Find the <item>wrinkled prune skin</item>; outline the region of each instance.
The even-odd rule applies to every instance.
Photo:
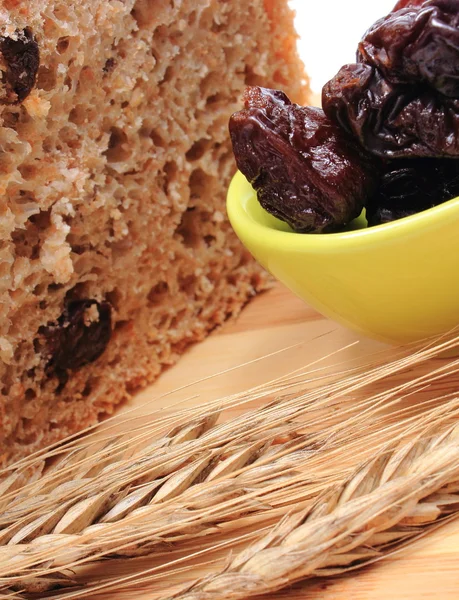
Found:
[[[392,84],[383,78],[380,72],[372,66],[361,63],[345,65],[332,80],[323,87],[322,102],[325,113],[331,120],[356,137],[365,149],[374,155],[386,158],[409,157],[459,157],[459,99],[445,97],[424,86],[402,85]]]
[[[39,47],[30,29],[26,28],[23,32],[17,32],[17,39],[13,39],[5,36],[0,36],[0,50],[1,62],[0,64],[3,89],[0,93],[0,103],[5,104],[14,104],[21,103],[30,93],[35,86],[40,60]]]
[[[427,1],[425,0],[399,0],[391,12],[395,12],[403,8],[414,6],[419,6],[425,3]]]
[[[411,84],[429,86],[440,94],[452,98],[459,98],[459,5],[457,0],[430,0],[414,6],[410,3],[408,7],[392,13],[376,22],[366,33],[358,46],[357,61],[373,66],[392,84]]]
[[[384,166],[377,192],[367,201],[366,214],[369,226],[379,225],[417,213],[459,196],[459,161],[450,159],[416,159],[406,160],[401,159],[390,161]]]
[[[331,232],[340,229],[359,215],[366,199],[375,189],[378,173],[375,161],[364,152],[357,143],[327,119],[321,109],[301,107],[292,103],[283,92],[256,87],[247,88],[244,98],[245,108],[231,117],[229,126],[233,149],[238,167],[256,190],[259,202],[265,210],[289,224],[293,230],[300,232]]]
[[[365,35],[359,46],[357,58],[358,64],[345,65],[333,79],[324,86],[322,96],[323,109],[329,118],[357,137],[362,145],[371,153],[384,158],[411,157],[459,157],[459,13],[457,0],[428,0],[421,5],[404,8],[378,21]]]
[[[94,300],[85,299],[69,302],[64,311],[57,321],[41,328],[39,332],[45,340],[45,353],[49,358],[46,369],[49,375],[56,374],[62,383],[66,381],[66,374],[68,370],[75,371],[93,362],[103,354],[111,337],[112,330],[111,321],[111,305],[107,302],[98,302]],[[97,310],[97,319],[91,320],[89,310],[94,306]]]

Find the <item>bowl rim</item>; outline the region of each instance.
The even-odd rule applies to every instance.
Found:
[[[227,212],[232,225],[236,221],[254,237],[265,239],[269,235],[272,241],[276,241],[284,247],[299,244],[303,247],[316,247],[324,244],[330,248],[338,246],[343,250],[343,244],[347,246],[362,243],[368,241],[372,243],[387,241],[395,237],[400,240],[400,236],[419,235],[425,230],[449,220],[450,215],[455,213],[459,218],[459,196],[436,206],[397,220],[367,228],[335,233],[300,233],[275,229],[259,222],[249,215],[244,205],[250,197],[256,193],[249,182],[241,172],[237,171],[230,183],[227,194]]]

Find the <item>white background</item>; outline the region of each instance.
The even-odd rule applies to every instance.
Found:
[[[365,32],[376,20],[390,12],[396,3],[396,0],[290,0],[291,5],[297,13],[296,26],[301,38],[299,44],[299,49],[306,66],[306,70],[311,78],[311,84],[314,91],[320,92],[322,85],[334,76],[343,64],[354,62],[355,53],[359,40]]]

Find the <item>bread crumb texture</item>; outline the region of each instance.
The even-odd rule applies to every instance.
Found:
[[[240,97],[246,84],[284,87],[294,98],[304,99],[305,82],[295,50],[293,25],[287,1],[239,0],[3,0],[0,10],[1,91],[0,96],[0,449],[4,460],[27,453],[92,423],[156,377],[164,366],[172,364],[189,344],[199,340],[228,317],[237,313],[246,300],[265,285],[268,278],[236,241],[225,215],[225,190],[235,169],[226,127],[230,114],[239,108]]]

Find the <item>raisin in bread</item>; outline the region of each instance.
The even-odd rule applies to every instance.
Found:
[[[297,56],[292,14],[284,0],[3,0],[0,10],[0,140],[1,235],[0,266],[1,449],[4,461],[25,454],[93,423],[158,375],[164,366],[172,364],[189,344],[200,339],[240,308],[268,279],[237,241],[225,217],[225,192],[234,167],[227,129],[229,115],[240,107],[239,99],[247,83],[282,88],[298,101],[306,101],[307,85]]]

